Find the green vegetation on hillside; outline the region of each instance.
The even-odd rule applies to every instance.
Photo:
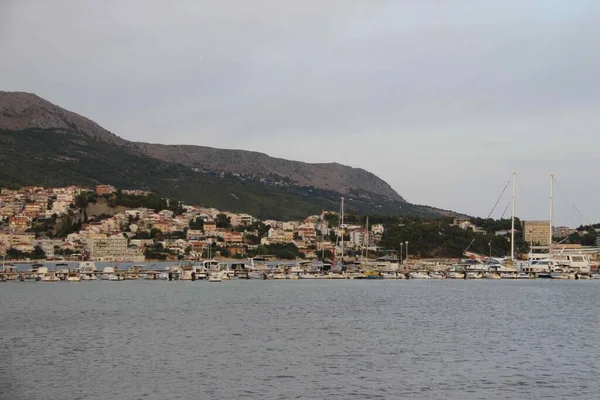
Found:
[[[110,184],[122,189],[139,189],[150,190],[159,197],[175,198],[191,203],[237,212],[246,212],[261,218],[285,219],[298,218],[317,213],[324,209],[339,209],[340,196],[337,192],[308,187],[270,185],[257,179],[245,179],[232,175],[197,172],[185,166],[161,161],[141,154],[127,146],[121,147],[93,139],[89,136],[52,130],[29,129],[22,131],[0,130],[0,185],[36,185],[56,187],[74,184],[92,187],[98,184]],[[363,214],[436,216],[438,211],[428,208],[390,200],[373,194],[356,192],[347,197],[347,209]],[[123,203],[134,199],[122,199]]]

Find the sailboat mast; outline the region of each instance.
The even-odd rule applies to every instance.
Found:
[[[344,252],[344,197],[342,197],[341,200],[341,222],[340,226],[342,235],[341,240],[341,256],[342,264],[343,266]]]
[[[370,242],[369,220],[368,216],[367,215],[366,222],[366,233],[365,237],[366,241],[365,252],[365,259],[368,259],[368,249]]]
[[[550,176],[550,211],[549,232],[549,254],[551,254],[552,250],[552,231],[553,221],[554,207],[553,196],[554,198],[553,191],[553,185],[554,179],[552,173]]]
[[[516,173],[513,173],[512,202],[512,206],[511,229],[511,261],[514,261],[515,237],[515,205],[516,183]]]

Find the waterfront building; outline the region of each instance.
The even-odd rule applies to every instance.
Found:
[[[87,241],[87,249],[91,259],[112,258],[112,259],[125,256],[127,252],[127,238],[120,235],[118,236],[107,237],[106,235],[90,235]]]
[[[526,242],[536,244],[542,246],[546,246],[550,245],[550,221],[523,221],[524,231],[524,239]]]

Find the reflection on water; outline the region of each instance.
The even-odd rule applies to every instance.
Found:
[[[54,284],[9,282],[0,284],[0,360],[0,398],[13,399],[212,399],[367,398],[396,399],[400,398],[503,399],[509,398],[596,399],[600,390],[596,373],[600,364],[600,345],[595,337],[600,327],[596,306],[600,296],[600,281],[351,281],[299,281],[162,282],[157,281],[62,283]]]

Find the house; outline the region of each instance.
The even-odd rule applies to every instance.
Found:
[[[230,231],[223,233],[222,236],[226,244],[234,243],[238,243],[238,244],[243,242],[243,233],[241,232]]]
[[[112,194],[116,192],[116,188],[114,186],[110,185],[97,185],[96,188],[96,194],[99,196]]]

